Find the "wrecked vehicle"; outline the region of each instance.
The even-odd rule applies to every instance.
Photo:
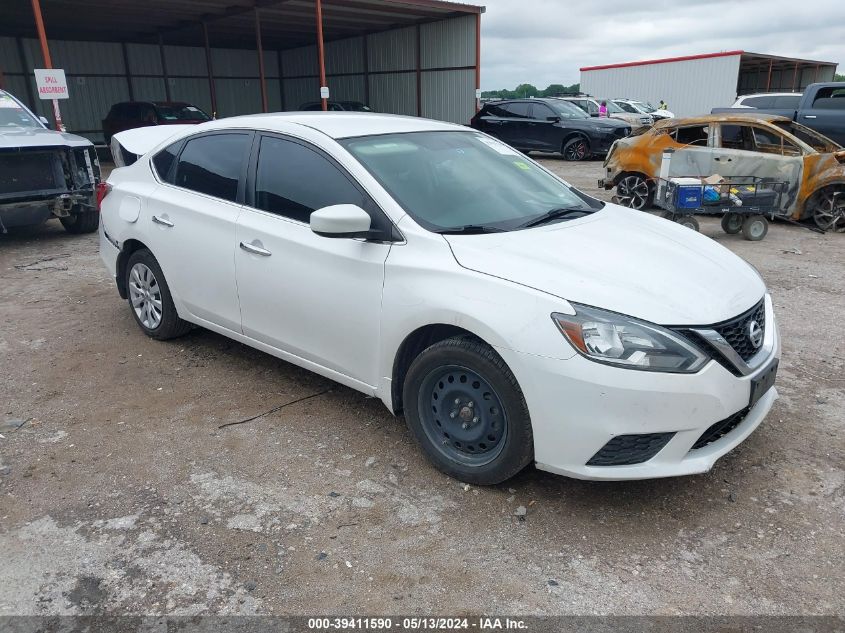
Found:
[[[778,215],[798,220],[812,219],[820,229],[845,232],[845,150],[835,142],[804,126],[784,117],[762,114],[724,114],[660,121],[654,127],[615,142],[604,163],[605,175],[598,185],[606,189],[616,188],[619,203],[637,210],[652,207],[665,149],[673,149],[671,177],[691,177],[704,178],[717,175],[727,180],[753,177],[765,180],[788,182],[787,187],[779,202]]]
[[[754,432],[774,404],[780,344],[771,297],[756,270],[715,241],[669,222],[602,202],[576,189],[505,143],[465,126],[419,118],[375,114],[302,112],[235,117],[194,126],[161,142],[149,138],[145,153],[129,166],[112,170],[101,209],[100,255],[141,332],[155,339],[173,339],[199,325],[380,399],[395,414],[404,413],[412,436],[436,467],[465,483],[494,484],[508,479],[532,462],[544,470],[585,479],[638,479],[702,473]],[[133,152],[145,150],[136,138]]]
[[[46,120],[40,119],[9,93],[0,90],[0,234],[12,227],[38,225],[52,218],[58,218],[69,233],[88,233],[96,230],[100,221],[96,203],[96,192],[100,177],[100,166],[94,146],[89,140],[79,136],[50,130],[46,124]]]

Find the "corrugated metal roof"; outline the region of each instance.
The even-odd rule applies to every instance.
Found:
[[[160,33],[167,44],[203,46],[202,21],[207,24],[212,45],[235,48],[255,48],[255,22],[253,12],[257,6],[260,13],[263,45],[269,49],[287,49],[313,43],[316,31],[315,0],[143,0],[52,0],[41,4],[48,37],[79,40],[102,40],[105,32],[110,40],[138,43],[156,43]],[[422,23],[484,12],[483,6],[436,0],[321,0],[325,41],[341,39]],[[0,22],[0,35],[35,37],[35,27],[30,0],[3,0],[3,18]]]

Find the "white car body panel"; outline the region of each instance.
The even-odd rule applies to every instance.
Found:
[[[343,137],[396,132],[451,130],[479,134],[460,126],[409,117],[311,112],[240,117],[196,125],[145,148],[150,151],[131,166],[114,170],[109,180],[114,188],[102,203],[101,256],[111,274],[117,275],[120,248],[133,239],[147,245],[162,266],[181,317],[380,399],[395,410],[394,364],[404,341],[418,329],[434,324],[454,325],[478,336],[498,351],[520,382],[531,416],[537,465],[549,471],[587,479],[636,479],[704,472],[755,429],[778,396],[774,388],[765,394],[737,429],[701,450],[689,451],[704,429],[748,405],[753,374],[739,378],[714,360],[692,375],[628,370],[594,362],[579,355],[554,326],[552,312],[574,314],[571,300],[666,325],[707,325],[735,317],[757,303],[765,294],[764,284],[755,270],[717,243],[673,223],[612,205],[588,217],[517,232],[443,236],[424,230],[336,140]],[[305,224],[158,182],[149,162],[155,151],[179,138],[212,129],[265,130],[297,137],[329,153],[364,188],[396,226],[402,240],[388,244],[316,236]],[[622,433],[676,432],[675,436],[655,458],[635,466],[589,467],[584,464],[609,439]],[[767,298],[766,346],[772,350],[767,362],[780,356],[780,348],[771,300]],[[136,222],[120,214],[128,196],[140,199]],[[240,248],[240,243],[260,244],[271,256],[254,255]],[[151,221],[154,215],[173,224],[171,228]]]

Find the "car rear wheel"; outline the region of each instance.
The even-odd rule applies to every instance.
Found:
[[[135,319],[145,334],[155,339],[164,340],[175,338],[185,334],[192,328],[191,324],[179,318],[163,273],[156,259],[149,250],[143,249],[133,252],[126,265],[126,277],[127,299]]]
[[[736,213],[726,213],[721,220],[721,226],[725,233],[730,234],[738,234],[742,229],[743,220],[742,216]]]
[[[521,390],[514,376],[501,357],[490,347],[473,337],[455,337],[436,343],[422,352],[411,364],[403,388],[406,420],[410,430],[428,458],[439,470],[462,481],[482,485],[497,484],[519,473],[533,458],[533,438],[529,413]]]
[[[821,190],[814,195],[809,206],[814,221],[819,228],[826,231],[845,232],[845,186],[831,186]]]
[[[70,215],[60,218],[61,223],[67,232],[73,234],[81,234],[94,232],[98,229],[99,223],[99,211],[96,209],[89,209],[85,207],[75,207],[72,211]]]
[[[584,137],[578,136],[565,142],[562,149],[562,154],[565,160],[570,161],[579,161],[586,160],[590,155],[589,143]]]
[[[760,241],[765,237],[768,231],[768,221],[761,215],[750,215],[745,218],[742,223],[742,234],[745,239],[751,241]]]
[[[616,189],[616,197],[620,205],[629,207],[637,210],[641,210],[649,208],[653,205],[654,199],[654,189],[645,176],[641,174],[631,174],[623,176],[618,182]]]

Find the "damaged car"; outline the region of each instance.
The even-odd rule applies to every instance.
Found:
[[[134,139],[133,152],[145,151],[133,164],[112,170],[101,209],[100,255],[141,332],[154,339],[173,339],[199,325],[381,400],[395,414],[404,413],[412,437],[436,467],[465,483],[497,484],[533,463],[543,470],[585,479],[643,479],[705,472],[758,428],[774,403],[780,344],[771,295],[756,270],[715,241],[675,224],[592,198],[501,140],[464,126],[412,117],[340,112],[331,114],[301,112],[237,117],[201,124],[161,141]]]
[[[0,234],[12,227],[39,225],[52,218],[58,218],[68,233],[89,233],[97,230],[99,219],[96,200],[100,176],[100,166],[94,146],[89,140],[79,136],[50,130],[44,118],[39,118],[8,92],[0,90]]]
[[[691,118],[666,120],[616,142],[604,162],[605,173],[598,186],[608,189],[616,188],[617,202],[635,209],[647,209],[653,204],[665,152],[670,149],[672,172],[663,176],[705,178],[719,175],[727,181],[752,177],[766,181],[786,183],[786,190],[779,200],[777,215],[797,220],[812,220],[822,230],[845,232],[845,150],[834,141],[786,117],[763,114],[718,114]]]

